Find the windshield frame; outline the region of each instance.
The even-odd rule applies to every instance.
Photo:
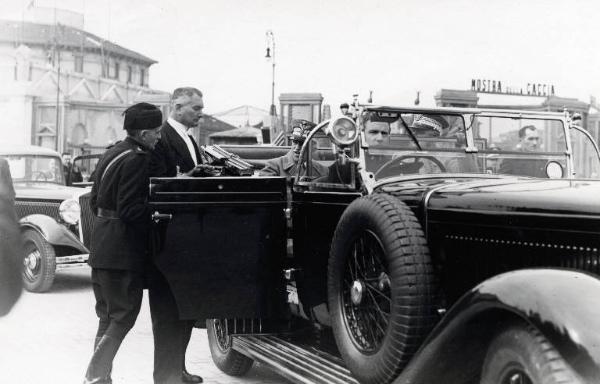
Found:
[[[11,162],[11,159],[20,158],[24,158],[26,163],[26,167],[25,171],[26,175],[29,174],[29,178],[16,178],[13,168],[11,170],[12,179],[14,184],[22,184],[35,183],[52,184],[64,186],[66,183],[63,166],[62,159],[58,156],[43,154],[15,153],[5,154],[0,156],[6,159],[10,166]],[[37,159],[44,159],[57,161],[58,167],[57,173],[54,180],[42,179],[33,179],[33,171],[31,168],[31,162],[39,160]],[[45,170],[43,171],[39,170],[35,172],[47,172],[52,170]]]

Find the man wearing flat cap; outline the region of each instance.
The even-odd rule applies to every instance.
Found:
[[[260,176],[297,176],[298,172],[298,165],[301,149],[309,133],[316,125],[308,120],[298,119],[292,122],[292,145],[289,152],[283,156],[267,161],[265,166],[259,173]],[[316,161],[311,162],[313,168],[311,175],[318,177],[327,175],[327,168]]]
[[[91,207],[95,215],[88,263],[92,269],[92,283],[96,304],[95,308],[99,323],[94,344],[94,351],[86,371],[84,383],[91,384],[113,383],[110,376],[113,361],[122,341],[134,324],[140,310],[143,294],[145,271],[149,261],[150,208],[147,201],[148,187],[149,152],[153,150],[161,136],[162,113],[156,106],[146,103],[138,103],[125,110],[123,126],[128,136],[108,150],[98,162],[91,194]]]

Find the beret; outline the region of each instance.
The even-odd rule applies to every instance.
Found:
[[[162,112],[155,105],[143,102],[132,105],[123,112],[124,117],[123,129],[128,130],[136,130],[153,129],[159,127],[162,123]]]

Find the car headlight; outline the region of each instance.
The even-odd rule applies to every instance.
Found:
[[[75,200],[71,199],[67,199],[62,202],[59,207],[59,212],[60,216],[66,223],[74,225],[78,223],[79,221],[81,209],[79,203]]]
[[[346,146],[351,145],[358,137],[358,129],[355,122],[351,119],[347,117],[338,117],[332,121],[329,125],[329,133],[334,141],[337,145]]]

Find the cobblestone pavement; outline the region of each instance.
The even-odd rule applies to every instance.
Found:
[[[49,293],[37,294],[25,292],[10,314],[0,319],[0,384],[59,384],[82,383],[85,370],[91,354],[97,319],[94,312],[94,299],[91,287],[89,267],[58,273],[53,287]],[[152,384],[152,372],[153,348],[151,325],[147,296],[145,295],[140,314],[134,327],[124,341],[116,357],[113,369],[113,380],[115,384]],[[256,364],[246,376],[241,378],[227,376],[212,364],[205,329],[194,329],[186,358],[189,371],[203,376],[205,383],[250,384],[261,383],[270,384],[290,382],[264,366]]]

